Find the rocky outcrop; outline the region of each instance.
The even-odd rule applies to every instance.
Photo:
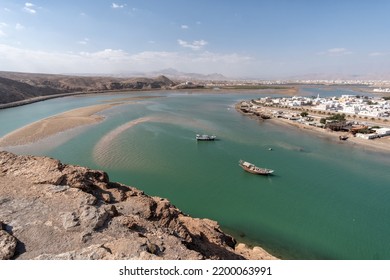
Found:
[[[6,231],[3,229],[5,229],[5,225],[0,221],[0,260],[6,260],[11,258],[14,256],[16,247],[17,245],[17,241],[15,237],[14,237]]]
[[[242,245],[236,249],[236,241],[230,236],[222,232],[218,224],[214,221],[189,217],[174,206],[166,199],[148,196],[138,189],[109,181],[108,175],[104,172],[77,166],[63,164],[57,160],[45,157],[19,156],[6,152],[0,152],[0,218],[1,222],[0,237],[0,259],[243,259],[247,258],[258,259],[272,259],[273,257],[260,248],[249,249]]]

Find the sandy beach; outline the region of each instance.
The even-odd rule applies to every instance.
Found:
[[[358,149],[369,150],[369,151],[390,153],[390,136],[368,140],[362,138],[356,137],[352,137],[354,136],[348,133],[348,139],[344,141],[339,140],[339,136],[346,135],[346,132],[338,132],[316,127],[306,125],[298,123],[294,121],[281,118],[274,118],[267,121],[273,122],[278,125],[286,125],[296,127],[305,131],[305,132],[312,133],[319,137],[325,137],[333,141],[338,144],[353,146]]]
[[[95,114],[97,113],[110,108],[121,103],[113,103],[109,104],[102,104],[80,108],[73,110],[38,121],[16,130],[0,138],[0,147],[23,145],[36,142],[37,141],[64,131],[81,126],[92,124],[102,121],[103,117]]]

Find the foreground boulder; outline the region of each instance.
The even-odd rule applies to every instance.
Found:
[[[45,157],[19,156],[6,152],[0,152],[0,246],[0,259],[152,259],[271,259],[275,258],[259,247],[248,248],[241,243],[238,247],[233,237],[222,232],[218,224],[214,221],[189,217],[174,206],[166,199],[148,196],[138,189],[109,181],[108,175],[104,172],[77,166],[63,164],[57,160]]]
[[[16,247],[17,246],[17,242],[16,238],[4,230],[5,228],[2,222],[0,220],[0,260],[6,260],[10,259],[14,256]]]

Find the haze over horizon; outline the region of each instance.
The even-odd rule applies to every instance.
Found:
[[[390,77],[390,38],[386,35],[390,26],[388,15],[390,2],[385,0],[371,1],[356,0],[330,1],[281,0],[269,1],[260,0],[224,1],[191,0],[187,1],[174,0],[160,1],[123,0],[119,1],[50,1],[37,0],[27,1],[3,0],[0,4],[0,71],[55,73],[74,73],[119,74],[135,72],[149,72],[172,68],[184,72],[194,72],[204,74],[219,73],[228,77],[281,78],[318,74],[325,76],[338,75],[349,77],[355,76]]]

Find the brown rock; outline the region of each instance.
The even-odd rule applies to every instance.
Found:
[[[0,260],[6,260],[10,259],[14,256],[16,247],[17,246],[17,242],[16,238],[11,235],[5,231],[4,230],[0,230]]]
[[[257,258],[257,249],[235,249],[236,241],[230,236],[222,232],[217,222],[206,219],[195,219],[187,216],[165,199],[147,196],[143,191],[117,183],[109,182],[108,175],[104,172],[77,166],[63,164],[57,160],[45,157],[19,156],[6,152],[0,152],[0,172],[2,176],[0,182],[0,218],[12,228],[12,236],[1,229],[0,249],[2,258],[31,259],[234,259]]]
[[[93,260],[110,259],[111,252],[108,249],[101,245],[93,245],[88,247],[80,249],[81,250],[76,250],[55,255],[49,254],[44,254],[40,255],[33,259],[40,260]]]
[[[237,253],[243,255],[245,258],[250,259],[263,260],[261,259],[268,260],[275,260],[278,259],[267,252],[267,251],[260,247],[256,246],[252,248],[251,248],[246,245],[242,243],[240,243],[236,246],[235,250]]]
[[[63,213],[60,215],[62,218],[62,223],[65,230],[66,228],[66,230],[80,225],[80,222],[78,216],[73,212],[65,212],[67,213]]]

